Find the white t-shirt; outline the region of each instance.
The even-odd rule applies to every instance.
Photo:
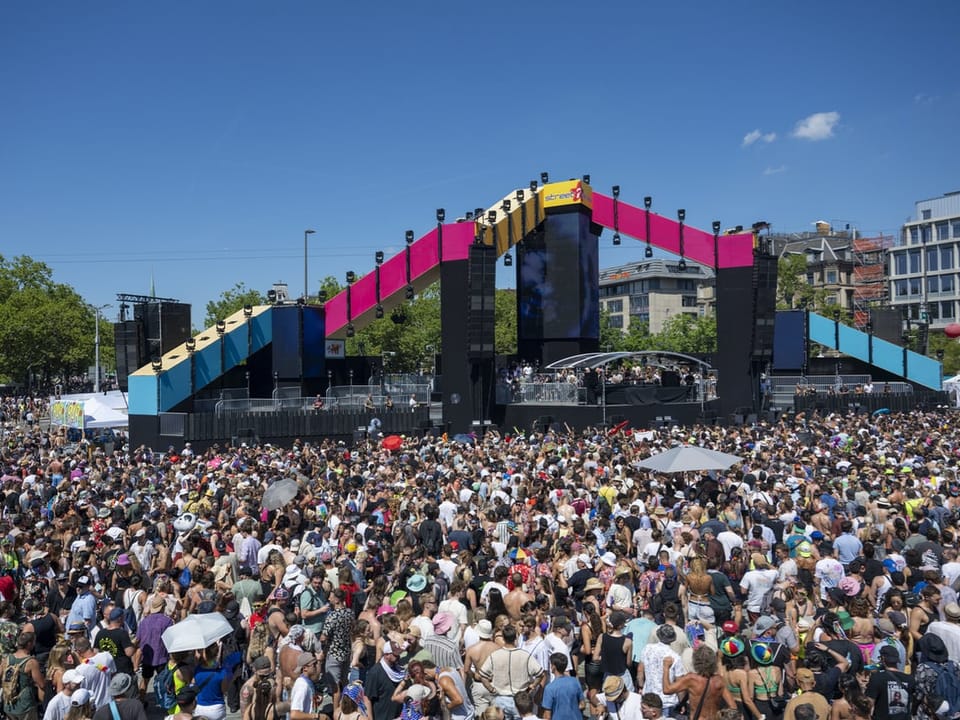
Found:
[[[772,569],[750,570],[743,577],[740,584],[740,589],[748,595],[745,604],[747,610],[754,612],[760,612],[765,594],[771,590],[777,578],[777,571]]]
[[[108,704],[112,698],[109,691],[110,680],[116,672],[115,662],[111,654],[107,652],[101,652],[81,662],[75,669],[83,676],[82,687],[88,690],[95,704],[98,709]]]
[[[305,713],[313,714],[313,698],[314,692],[313,683],[301,674],[297,679],[292,687],[289,701],[290,701],[291,710],[298,710]]]

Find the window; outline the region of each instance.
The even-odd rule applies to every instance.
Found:
[[[894,274],[901,275],[905,275],[907,272],[907,252],[902,252],[894,254],[894,265],[895,267]]]
[[[925,244],[931,241],[932,235],[932,227],[929,224],[921,226],[921,242]]]
[[[927,303],[928,320],[934,321],[939,319],[939,302]]]
[[[931,217],[931,212],[933,212],[929,209],[924,209],[926,210],[922,210],[922,219],[925,220],[929,220]]]
[[[682,304],[681,302],[682,307],[697,307],[697,300],[696,296],[683,296],[682,299]]]
[[[908,281],[904,279],[905,280],[898,280],[894,281],[894,293],[896,297],[903,297],[907,295],[908,291]]]
[[[622,313],[623,309],[623,299],[618,299],[616,300],[611,300],[606,303],[606,310],[611,313]]]
[[[952,237],[956,239],[960,237],[960,220],[952,220]]]
[[[940,248],[940,268],[944,270],[953,269],[954,265],[953,258],[953,244]]]
[[[938,261],[939,255],[938,248],[931,248],[926,251],[926,271],[934,271],[938,270]]]
[[[954,310],[954,301],[945,301],[940,303],[941,317],[945,319],[955,317]]]
[[[927,292],[932,294],[935,293],[939,293],[940,286],[939,277],[934,276],[927,279]]]
[[[945,294],[954,293],[955,291],[955,276],[951,274],[947,275],[943,275],[939,277],[940,285],[940,291]]]
[[[916,295],[917,296],[921,294],[921,278],[912,278],[908,280],[909,284],[909,294],[912,296]]]
[[[610,315],[608,318],[609,327],[613,328],[622,329],[624,325],[624,319],[622,314],[618,314],[616,315]]]
[[[909,273],[918,273],[921,271],[920,266],[920,261],[921,259],[919,250],[913,250],[909,252]]]
[[[910,244],[913,245],[918,244],[919,240],[919,230],[918,226],[913,226],[909,229],[910,237]]]
[[[806,276],[806,281],[808,285],[813,285],[815,281],[815,277],[813,273],[807,273]]]
[[[949,226],[947,222],[941,222],[936,224],[936,236],[938,241],[944,241],[949,239]]]
[[[834,295],[829,295],[824,299],[825,305],[832,306],[837,304],[837,297]]]
[[[826,272],[826,284],[837,284],[837,274],[836,270],[830,270]]]

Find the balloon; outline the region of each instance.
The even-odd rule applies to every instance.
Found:
[[[944,332],[947,337],[954,338],[960,337],[960,323],[952,323],[945,326]]]

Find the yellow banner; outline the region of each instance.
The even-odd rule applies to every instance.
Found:
[[[569,180],[559,182],[549,183],[542,188],[542,195],[544,208],[559,207],[579,204],[592,209],[592,187],[580,180]]]
[[[54,401],[51,406],[50,411],[51,424],[56,425],[65,425],[74,428],[78,428],[82,430],[84,426],[84,406],[82,402]]]

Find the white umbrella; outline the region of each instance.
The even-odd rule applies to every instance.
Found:
[[[299,491],[299,486],[295,480],[287,478],[279,480],[268,487],[263,495],[261,504],[264,509],[269,510],[275,510],[284,506],[296,497]]]
[[[161,637],[169,653],[201,649],[208,647],[235,630],[221,613],[207,613],[205,614],[193,614],[165,630]]]
[[[697,446],[682,445],[652,456],[640,462],[639,467],[664,473],[673,473],[706,470],[724,470],[737,463],[742,462],[741,458],[735,455],[720,452]]]

